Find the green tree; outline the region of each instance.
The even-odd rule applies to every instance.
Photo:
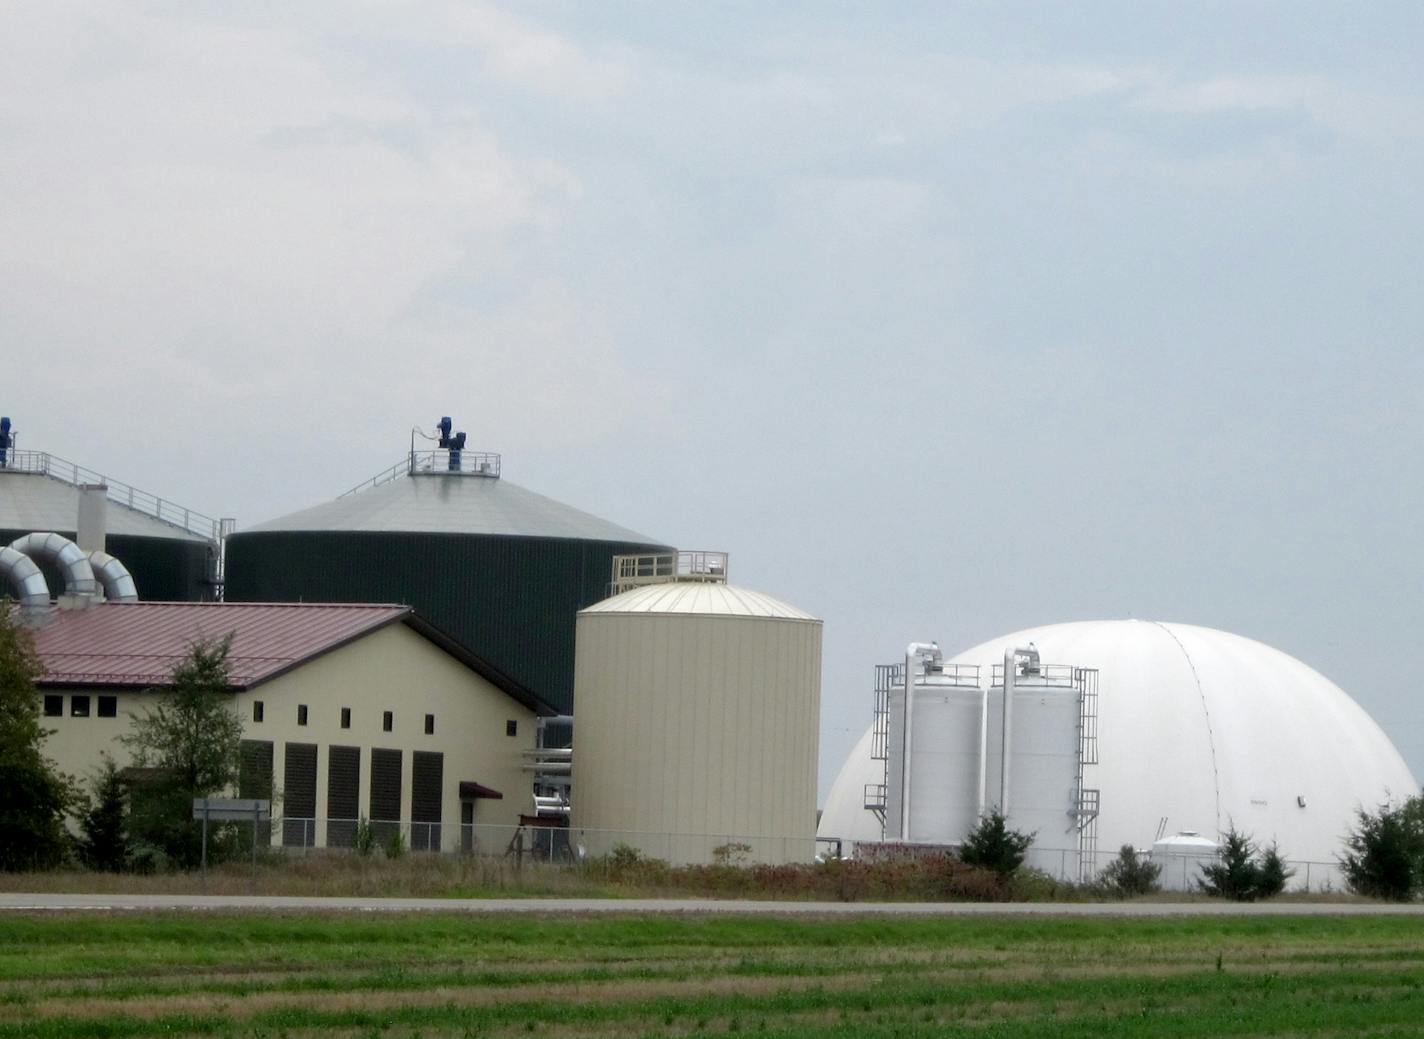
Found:
[[[127,799],[125,785],[119,770],[112,759],[105,754],[100,772],[91,779],[91,789],[81,803],[78,819],[80,834],[77,844],[81,861],[90,869],[112,872],[122,872],[129,866],[129,844],[127,828]]]
[[[41,725],[36,681],[44,673],[28,630],[23,626],[17,609],[8,598],[0,600],[0,870],[10,871],[49,868],[59,863],[67,853],[68,841],[63,821],[72,797],[72,785],[41,752],[44,739],[51,733]]]
[[[1360,809],[1357,816],[1359,825],[1345,837],[1346,853],[1340,860],[1349,888],[1357,894],[1394,901],[1410,901],[1424,883],[1424,800],[1417,796],[1408,799],[1404,804],[1382,804],[1374,814]]]
[[[1131,845],[1122,845],[1117,858],[1101,871],[1099,882],[1106,890],[1117,897],[1126,898],[1148,894],[1159,890],[1158,879],[1162,869],[1162,865],[1141,857]]]
[[[220,639],[196,641],[173,669],[171,686],[157,705],[132,720],[131,731],[120,739],[131,751],[138,771],[130,791],[130,835],[137,853],[187,869],[196,866],[201,860],[202,825],[192,818],[192,799],[226,791],[238,776],[242,723],[230,704],[229,657],[232,635]],[[210,853],[218,857],[238,844],[228,826],[210,834]]]
[[[1014,873],[1023,863],[1027,850],[1036,835],[1007,829],[1005,817],[996,809],[981,818],[978,824],[965,838],[961,846],[959,857],[966,864],[988,869],[1006,878]]]
[[[1202,867],[1202,877],[1197,883],[1206,894],[1238,901],[1252,901],[1280,894],[1294,870],[1287,867],[1274,843],[1258,859],[1258,849],[1250,835],[1239,831],[1232,825],[1225,834],[1218,861]]]

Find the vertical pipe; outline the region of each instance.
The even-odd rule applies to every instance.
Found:
[[[911,719],[913,700],[913,654],[907,650],[903,672],[905,692],[904,697],[901,769],[901,818],[900,837],[903,842],[911,839],[910,826],[912,728]]]
[[[978,818],[982,819],[986,813],[987,777],[987,752],[988,718],[989,704],[988,699],[989,693],[987,688],[981,688],[980,733],[979,745]]]
[[[1009,813],[1011,733],[1013,695],[1016,675],[1016,651],[1012,648],[1005,651],[1004,664],[1004,696],[1001,714],[1002,719],[1001,742],[1001,772],[999,813],[1007,818]]]

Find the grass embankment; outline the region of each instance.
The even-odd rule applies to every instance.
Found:
[[[1082,899],[1086,893],[1042,875],[1025,872],[1009,881],[946,856],[883,862],[835,861],[816,864],[671,866],[659,860],[632,855],[611,856],[576,865],[526,862],[519,866],[512,858],[420,854],[391,859],[358,856],[343,852],[318,852],[303,856],[274,855],[260,861],[256,869],[237,861],[202,873],[118,874],[71,870],[32,874],[0,875],[0,890],[35,892],[294,895],[312,897],[626,897],[692,896],[850,901],[877,900],[958,900],[989,901]]]
[[[481,916],[160,914],[50,915],[0,917],[0,1039],[153,1036],[407,1037],[758,1034],[772,1036],[1109,1036],[1417,1034],[1424,1019],[1424,933],[1412,918],[981,919]]]

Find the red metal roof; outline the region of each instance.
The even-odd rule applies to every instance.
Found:
[[[168,685],[172,670],[196,641],[233,636],[229,662],[233,687],[248,688],[382,626],[412,616],[410,606],[376,604],[138,603],[103,603],[82,609],[49,611],[33,629],[35,647],[46,670],[40,684],[73,684],[147,687]]]

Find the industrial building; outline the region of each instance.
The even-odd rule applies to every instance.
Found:
[[[575,621],[577,611],[606,597],[612,558],[619,554],[668,552],[669,546],[504,480],[500,455],[464,449],[464,438],[444,419],[439,449],[416,450],[414,439],[407,458],[337,499],[239,531],[227,539],[227,602],[402,602],[461,641],[467,648],[565,714],[572,712]]]
[[[723,553],[684,552],[616,559],[611,582],[616,594],[578,612],[575,697],[578,707],[573,760],[572,830],[590,853],[604,853],[619,842],[673,863],[712,862],[720,848],[747,862],[810,861],[814,854],[822,621],[774,597],[727,583],[727,557]]]
[[[875,721],[850,753],[827,799],[818,832],[826,840],[957,844],[984,809],[1004,809],[1011,826],[1037,834],[1030,862],[1062,876],[1089,877],[1125,843],[1142,850],[1174,835],[1201,838],[1176,844],[1196,846],[1233,826],[1296,861],[1333,864],[1357,810],[1413,795],[1420,787],[1388,738],[1358,704],[1333,683],[1296,659],[1253,640],[1209,628],[1135,620],[1061,624],[1015,632],[947,658],[934,645],[911,644],[903,661],[878,669]]]
[[[271,842],[288,847],[350,846],[359,820],[367,818],[379,840],[399,830],[414,849],[452,851],[472,847],[477,823],[511,828],[533,810],[529,758],[536,743],[539,718],[554,711],[404,605],[356,605],[97,602],[83,606],[31,610],[28,618],[45,674],[40,683],[45,726],[52,731],[44,750],[68,774],[87,776],[107,753],[122,767],[131,759],[118,737],[171,686],[171,671],[195,642],[230,636],[231,703],[244,729],[239,797],[276,798]]]

